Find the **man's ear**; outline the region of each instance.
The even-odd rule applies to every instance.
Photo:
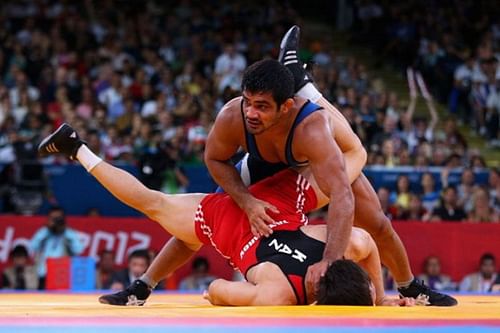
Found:
[[[293,98],[288,98],[281,106],[281,110],[283,113],[287,113],[291,110],[295,103]]]

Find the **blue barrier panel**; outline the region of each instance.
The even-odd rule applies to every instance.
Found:
[[[374,166],[368,166],[363,169],[363,172],[370,181],[376,190],[382,186],[386,187],[390,190],[395,190],[398,176],[403,175],[407,175],[410,182],[410,190],[417,193],[421,192],[421,185],[420,185],[422,174],[429,172],[433,175],[436,186],[436,190],[440,190],[442,188],[441,177],[442,167],[436,167],[418,168],[407,166],[392,167]],[[487,184],[489,175],[488,169],[474,170],[475,178],[475,183],[480,184]],[[448,178],[449,185],[457,185],[460,181],[463,168],[457,168],[450,171]]]
[[[90,257],[71,257],[71,264],[70,285],[71,291],[90,291],[95,289],[96,279],[96,263],[94,258]]]
[[[187,188],[187,192],[192,193],[211,193],[215,191],[217,184],[213,181],[207,168],[203,165],[183,165],[182,169],[189,180],[189,184]]]
[[[102,216],[142,216],[141,213],[123,204],[115,198],[88,173],[79,164],[68,164],[66,165],[45,165],[45,171],[48,177],[49,187],[59,203],[69,215],[86,215],[90,209],[97,209]],[[441,167],[429,167],[422,169],[407,166],[390,168],[379,166],[368,166],[363,171],[376,189],[383,186],[395,191],[397,177],[403,174],[409,177],[411,191],[418,193],[421,189],[420,182],[423,173],[427,171],[433,175],[436,182],[436,189],[441,190]],[[216,186],[207,169],[204,165],[182,165],[183,170],[189,180],[187,191],[192,192],[210,193],[214,191]],[[475,179],[477,184],[487,184],[489,173],[487,169],[475,170]],[[462,169],[458,168],[449,172],[448,183],[454,185],[459,183]],[[140,173],[134,165],[123,164],[116,165],[136,176]],[[49,204],[46,200],[38,213],[43,214],[47,212]]]
[[[87,215],[89,210],[95,208],[103,215],[110,216],[143,216],[141,213],[122,203],[117,199],[101,185],[97,181],[97,180],[82,167],[76,164],[72,165],[49,165],[45,166],[45,171],[48,176],[50,189],[51,189],[58,202],[65,210],[67,214],[74,215]],[[132,165],[116,165],[137,177],[138,172],[136,167]]]

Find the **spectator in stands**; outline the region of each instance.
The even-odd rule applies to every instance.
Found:
[[[30,261],[28,251],[26,247],[22,245],[16,245],[10,253],[11,264],[4,269],[3,276],[3,281],[2,286],[5,288],[20,290],[33,290],[38,288],[38,278],[36,270],[34,266],[30,264]]]
[[[439,204],[439,200],[440,196],[439,191],[436,190],[435,185],[435,180],[431,172],[424,172],[421,177],[421,181],[420,183],[422,188],[422,192],[421,196],[422,204],[428,212],[432,212]]]
[[[419,275],[419,279],[423,281],[427,285],[436,290],[455,290],[456,286],[451,280],[449,276],[441,273],[441,263],[440,259],[436,256],[430,256],[425,259],[424,264],[423,274]]]
[[[415,72],[412,68],[407,68],[407,78],[410,96],[410,102],[405,113],[401,118],[401,122],[403,129],[403,135],[409,147],[409,150],[413,152],[420,142],[433,142],[434,138],[434,130],[439,120],[432,96],[431,96],[419,71]],[[429,122],[424,118],[414,118],[418,95],[417,86],[418,86],[424,98],[431,117]]]
[[[409,203],[408,209],[403,210],[401,214],[398,217],[399,220],[418,221],[427,221],[430,217],[428,212],[423,206],[421,198],[416,194],[410,194]]]
[[[115,261],[114,263],[115,257],[114,252],[110,250],[102,250],[99,255],[99,260],[96,267],[96,289],[110,289],[112,282],[112,278],[115,273]]]
[[[461,221],[465,220],[467,216],[463,209],[457,205],[457,192],[456,188],[452,186],[447,186],[449,187],[444,188],[442,192],[441,202],[439,206],[433,210],[431,220],[434,221]]]
[[[498,168],[493,168],[490,172],[488,183],[489,187],[490,205],[494,210],[496,214],[500,214],[500,172]]]
[[[218,91],[221,92],[227,87],[237,90],[240,88],[243,72],[247,65],[245,57],[240,53],[238,52],[233,44],[226,44],[224,47],[223,53],[218,56],[215,62],[214,72],[216,76]]]
[[[444,147],[447,147],[450,151],[454,151],[456,149],[461,149],[465,150],[468,146],[465,138],[460,132],[455,118],[449,116],[444,122],[444,126],[443,131],[436,134],[437,137],[444,143]]]
[[[475,176],[473,170],[470,168],[465,168],[462,172],[460,184],[457,186],[458,196],[458,205],[463,208],[466,213],[469,213],[473,208],[473,197],[475,181]]]
[[[31,249],[35,256],[35,259],[39,281],[38,288],[42,290],[45,289],[47,269],[47,259],[52,258],[59,258],[67,256],[75,256],[81,254],[84,248],[77,232],[67,226],[66,221],[65,214],[62,208],[55,206],[49,209],[46,225],[37,231],[32,238],[30,243]]]
[[[201,291],[208,290],[209,284],[217,278],[209,274],[209,264],[208,260],[204,257],[198,257],[193,260],[192,265],[192,273],[180,281],[179,290]]]
[[[480,264],[479,271],[468,275],[462,280],[459,286],[459,291],[488,292],[494,283],[497,277],[497,273],[495,257],[491,253],[486,253],[481,256],[479,266]]]
[[[476,77],[476,81],[474,82],[471,95],[472,99],[472,106],[477,127],[479,134],[487,138],[496,137],[499,133],[489,132],[496,129],[498,132],[498,124],[495,125],[491,123],[491,120],[498,120],[498,116],[495,111],[496,107],[496,101],[497,81],[496,77],[497,67],[497,59],[492,55],[490,56],[479,60],[482,77]]]
[[[150,263],[150,256],[148,250],[144,249],[138,249],[129,254],[127,268],[116,272],[112,275],[111,289],[116,290],[121,290],[130,285],[131,282],[139,279],[142,275],[147,269]]]
[[[390,201],[390,192],[388,188],[384,187],[380,187],[377,192],[377,195],[381,204],[382,209],[386,216],[390,219],[396,219],[398,215],[398,211],[397,207],[391,204]]]
[[[403,212],[409,208],[410,198],[411,193],[410,192],[410,183],[409,179],[407,175],[399,175],[397,179],[396,186],[396,190],[392,192],[390,197],[391,203],[397,207],[398,211]]]
[[[455,115],[459,115],[462,123],[467,124],[472,120],[472,111],[468,99],[471,91],[475,60],[472,55],[468,55],[465,60],[465,62],[457,67],[454,72],[454,83],[453,88],[450,94],[449,108],[451,113]]]
[[[468,215],[468,221],[478,223],[499,223],[500,221],[499,216],[492,206],[490,206],[490,202],[489,193],[485,188],[481,187],[475,187],[472,197],[472,209]]]

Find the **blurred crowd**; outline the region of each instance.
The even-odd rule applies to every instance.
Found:
[[[442,269],[441,258],[433,255],[427,257],[423,264],[422,273],[417,277],[434,290],[447,291],[454,291],[480,293],[496,293],[500,292],[500,275],[497,269],[497,262],[495,256],[490,253],[484,253],[478,260],[477,270],[462,277],[459,281],[454,280]],[[385,288],[389,290],[395,289],[394,281],[386,269],[384,269],[384,278]]]
[[[69,163],[60,157],[49,157],[40,162],[35,155],[39,140],[66,121],[75,127],[92,150],[109,161],[131,163],[138,167],[140,179],[149,187],[171,193],[184,192],[189,181],[182,166],[188,164],[202,164],[205,139],[214,118],[224,103],[239,93],[241,76],[247,65],[266,57],[277,57],[281,37],[291,24],[301,24],[303,33],[300,55],[305,62],[314,64],[311,68],[317,85],[326,98],[339,107],[368,150],[368,164],[389,167],[407,165],[424,170],[429,166],[440,166],[446,170],[466,166],[473,171],[488,167],[479,151],[469,148],[467,141],[458,129],[458,122],[468,119],[452,117],[440,118],[434,104],[462,87],[465,81],[454,88],[452,83],[443,93],[445,76],[440,72],[454,73],[445,56],[453,50],[455,69],[460,68],[462,51],[468,50],[473,59],[474,70],[491,83],[491,64],[498,47],[498,27],[491,16],[479,16],[490,8],[486,1],[468,16],[452,15],[457,11],[468,13],[469,0],[460,3],[432,2],[439,15],[428,15],[433,8],[414,1],[388,7],[373,1],[356,1],[358,12],[353,30],[358,41],[378,48],[386,58],[406,69],[410,102],[387,88],[383,80],[371,76],[364,64],[329,47],[321,35],[313,36],[296,11],[287,2],[247,3],[224,1],[138,1],[2,1],[0,20],[0,139],[0,196],[4,197],[3,211],[16,211],[16,205],[29,210],[30,204],[42,201],[37,195],[42,191],[54,202],[43,178],[41,163]],[[489,184],[479,187],[475,182],[446,187],[441,197],[441,188],[428,186],[419,193],[409,190],[403,176],[389,189],[377,189],[382,200],[387,201],[387,212],[395,218],[497,221],[500,208],[498,170],[492,170]],[[463,214],[449,214],[453,195],[458,196]],[[485,107],[482,114],[485,121],[491,121],[495,109]],[[422,116],[414,111],[422,99],[428,112]],[[456,103],[461,108],[468,108],[469,97]],[[474,37],[480,32],[481,42],[474,44]],[[497,90],[487,88],[489,95]]]
[[[493,147],[500,147],[499,117],[500,109],[500,67],[499,63],[500,31],[500,8],[495,1],[481,0],[445,1],[424,1],[412,0],[398,3],[375,0],[362,0],[355,3],[356,20],[352,27],[354,40],[371,46],[381,55],[379,64],[390,63],[403,71],[408,65],[419,69],[428,83],[431,92],[442,103],[448,104],[450,113],[455,116],[460,123],[473,125],[477,133],[486,139]]]
[[[56,280],[64,280],[64,261],[57,262],[53,260],[82,256],[84,249],[84,242],[78,231],[68,225],[65,212],[61,207],[53,206],[49,211],[44,225],[38,229],[27,243],[19,243],[12,248],[6,267],[0,271],[0,288],[23,290],[30,290],[61,289]],[[129,252],[126,263],[121,267],[117,265],[114,251],[109,249],[102,249],[95,261],[92,260],[91,265],[95,264],[95,268],[79,266],[78,273],[81,277],[74,280],[85,280],[85,271],[88,270],[95,275],[95,281],[89,281],[90,288],[120,290],[124,289],[145,272],[157,254],[152,248],[138,248]],[[160,282],[158,289],[175,289],[197,291],[208,290],[208,286],[216,277],[210,274],[210,265],[207,258],[198,255],[191,263],[191,270],[178,281],[178,276],[172,276]]]
[[[298,20],[292,8],[277,3],[270,7],[249,3],[244,6],[228,1],[204,2],[179,1],[162,3],[153,1],[135,2],[120,2],[120,10],[116,10],[114,1],[12,1],[2,3],[0,46],[0,163],[8,163],[18,159],[34,159],[34,149],[41,138],[64,122],[71,123],[88,143],[92,150],[111,161],[137,162],[143,179],[150,187],[172,191],[181,192],[187,181],[178,167],[178,163],[202,163],[203,144],[214,117],[223,104],[238,93],[242,73],[248,64],[267,56],[275,57],[279,49],[278,42],[287,27]]]

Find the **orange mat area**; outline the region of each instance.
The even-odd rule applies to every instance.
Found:
[[[227,318],[327,318],[355,318],[378,319],[415,320],[491,320],[500,321],[500,296],[457,296],[460,305],[453,307],[412,307],[408,308],[394,307],[352,307],[330,306],[299,306],[277,307],[216,307],[211,305],[199,295],[179,294],[167,294],[155,293],[144,307],[119,307],[99,304],[97,300],[98,294],[69,294],[47,293],[34,294],[26,293],[1,293],[0,298],[0,318],[32,317],[105,317],[114,318],[118,317],[137,318],[151,317],[160,318]]]

